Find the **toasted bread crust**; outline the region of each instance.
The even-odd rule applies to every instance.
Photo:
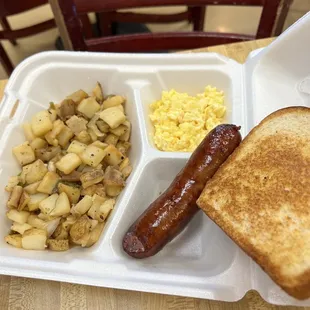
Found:
[[[302,107],[291,107],[276,111],[267,117],[249,133],[237,149],[220,168],[214,176],[207,184],[196,204],[233,240],[267,272],[271,278],[289,294],[297,299],[305,299],[310,297],[310,236],[308,232],[310,225],[310,108]]]

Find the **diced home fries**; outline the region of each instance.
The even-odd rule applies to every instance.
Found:
[[[30,250],[39,250],[66,251],[72,246],[90,247],[98,241],[103,230],[108,217],[114,207],[117,197],[125,186],[127,178],[133,170],[127,155],[131,145],[129,141],[131,129],[131,125],[126,116],[124,110],[125,98],[118,95],[104,96],[101,86],[98,82],[89,96],[84,90],[79,90],[68,96],[58,104],[51,103],[48,109],[37,113],[32,117],[31,121],[22,125],[26,141],[14,147],[12,152],[21,168],[21,172],[16,176],[11,176],[5,189],[9,194],[7,205],[7,218],[12,221],[11,231],[5,238],[6,242],[15,247]]]

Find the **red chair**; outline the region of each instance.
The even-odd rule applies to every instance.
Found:
[[[127,23],[141,23],[139,24],[151,23],[155,24],[162,23],[173,23],[186,20],[193,25],[193,31],[203,31],[204,26],[205,12],[205,7],[188,7],[186,11],[178,13],[172,14],[150,14],[140,13],[126,12],[110,11],[102,13],[97,14],[98,21],[100,26],[101,34],[104,36],[112,35],[112,22]]]
[[[271,36],[280,0],[179,0],[57,0],[66,28],[74,50],[91,51],[122,52],[136,52],[162,50],[166,50],[189,49],[248,40],[263,38]],[[208,5],[231,5],[254,6],[262,6],[263,8],[257,32],[255,36],[247,35],[219,33],[197,32],[149,33],[100,37],[102,38],[89,38],[84,35],[85,31],[83,28],[80,16],[92,12],[100,13],[113,12],[122,9],[126,9],[142,7],[167,6],[170,5],[186,5],[196,7],[200,7]]]
[[[275,26],[274,34],[275,36],[279,36],[282,33],[287,16],[290,8],[293,2],[293,0],[282,0],[281,6],[282,5],[281,9],[279,13],[278,19]]]
[[[0,0],[0,22],[3,28],[0,32],[0,40],[9,40],[13,45],[17,44],[15,39],[28,36],[42,32],[55,27],[55,21],[52,19],[35,25],[20,29],[16,30],[12,30],[6,18],[8,16],[20,13],[48,3],[48,0]],[[14,68],[12,63],[6,53],[1,43],[0,44],[0,61],[8,75],[10,75]]]

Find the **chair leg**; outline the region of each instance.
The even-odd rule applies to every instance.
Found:
[[[4,30],[10,30],[8,31],[12,30],[9,24],[7,19],[5,18],[7,17],[4,17],[0,19],[0,23],[2,26]],[[10,41],[12,45],[15,45],[13,46],[17,45],[17,44],[16,40],[12,39]]]
[[[5,70],[8,75],[9,76],[10,76],[14,69],[14,68],[1,43],[0,44],[0,61],[3,66]]]
[[[274,34],[275,36],[279,36],[282,33],[284,25],[285,22],[291,5],[292,5],[293,0],[283,0],[282,5],[282,7],[275,27]]]
[[[98,23],[101,35],[102,36],[110,36],[113,34],[112,27],[112,23],[109,17],[109,12],[102,12],[96,14],[97,19],[97,23]]]
[[[79,16],[82,23],[83,31],[85,38],[87,38],[88,39],[93,37],[92,28],[92,27],[91,23],[87,14],[84,14]]]
[[[191,21],[193,22],[193,27],[194,31],[203,31],[204,29],[204,24],[206,8],[207,7],[204,6],[200,7],[193,7],[189,8],[190,13],[191,17]]]

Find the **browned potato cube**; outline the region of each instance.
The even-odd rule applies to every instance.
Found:
[[[91,230],[90,235],[88,241],[86,245],[86,247],[89,247],[93,245],[98,241],[100,237],[102,232],[105,225],[105,223],[101,222],[103,223],[99,223]]]
[[[67,240],[60,240],[48,239],[47,241],[47,245],[50,250],[55,251],[65,251],[69,249],[69,241]]]
[[[38,192],[49,194],[52,194],[53,190],[58,182],[60,178],[58,174],[54,172],[50,172],[48,171],[45,175],[43,179],[37,189]]]
[[[66,99],[70,99],[72,100],[76,103],[78,103],[89,96],[88,95],[86,92],[81,89],[77,91],[76,91],[70,95],[66,97],[68,98]]]
[[[89,234],[91,226],[91,222],[87,215],[84,215],[78,219],[72,226],[70,230],[70,235],[73,242],[77,244],[81,244],[82,239]]]
[[[44,135],[53,128],[53,124],[50,118],[50,116],[47,110],[43,110],[43,111],[36,113],[33,117],[31,123],[31,127],[34,134],[34,135],[39,137]]]
[[[45,230],[34,228],[33,228],[26,231],[25,232],[22,236],[22,247],[23,249],[32,250],[44,250],[46,246],[47,235]]]
[[[11,245],[17,248],[22,248],[22,236],[19,234],[13,234],[11,235],[7,235],[5,238],[5,242],[6,242]]]
[[[121,96],[117,95],[113,96],[111,96],[107,98],[107,99],[103,101],[102,106],[102,110],[124,104],[125,102],[125,98]]]
[[[106,220],[109,214],[113,208],[115,204],[115,200],[113,199],[108,199],[100,206],[99,211],[97,215],[98,218],[96,219],[100,222],[102,222]]]
[[[110,212],[113,208],[115,203],[115,200],[113,199],[104,199],[100,197],[96,196],[93,199],[93,204],[89,210],[88,213],[89,216],[94,219],[99,221],[100,222],[104,222],[108,216]]]
[[[24,189],[28,194],[32,195],[37,193],[37,189],[39,185],[42,182],[40,181],[33,183],[28,185],[24,187]]]
[[[98,220],[99,214],[99,210],[101,205],[107,200],[106,197],[102,197],[98,195],[95,194],[92,198],[93,202],[91,207],[88,211],[87,213],[92,219],[97,220]]]
[[[57,137],[58,142],[61,147],[66,147],[69,142],[69,141],[74,135],[74,134],[70,128],[66,126],[64,126],[64,127],[61,131]]]
[[[47,172],[48,171],[44,164],[42,160],[39,159],[34,162],[34,163],[24,166],[21,174],[20,177],[22,183],[31,184],[36,182],[42,180],[44,176]]]
[[[18,208],[17,206],[18,211],[21,211],[26,207],[30,200],[30,197],[27,192],[23,191],[23,192],[20,198]]]
[[[80,216],[86,213],[90,208],[92,204],[92,197],[87,195],[86,194],[83,199],[78,202],[73,208],[72,206],[71,212],[73,215]]]
[[[10,209],[6,214],[8,218],[14,222],[16,222],[22,224],[26,223],[28,218],[30,214],[29,212],[25,211],[18,211],[15,209]]]
[[[23,193],[23,187],[16,185],[13,189],[11,193],[10,197],[7,203],[8,208],[17,208],[19,204],[20,199]]]
[[[31,148],[35,151],[39,149],[40,149],[44,148],[48,146],[47,142],[44,139],[40,138],[35,138],[30,144]]]
[[[39,203],[39,207],[42,213],[49,215],[55,207],[56,206],[56,202],[58,198],[59,195],[55,193],[55,194],[52,195],[43,200]]]
[[[121,172],[110,166],[105,170],[104,181],[105,188],[107,195],[108,195],[112,197],[119,195],[125,185],[122,174]]]
[[[70,203],[75,204],[79,201],[80,195],[80,188],[73,185],[68,185],[63,183],[59,183],[58,186],[59,193],[65,192],[67,195],[69,199]]]
[[[126,120],[126,118],[123,112],[117,107],[112,107],[104,110],[100,113],[100,118],[104,121],[113,129],[117,128],[120,125]]]
[[[56,167],[61,171],[66,174],[69,174],[79,166],[82,162],[80,158],[77,154],[73,153],[68,153],[63,157],[56,163]]]
[[[131,125],[129,121],[125,121],[123,124],[127,127],[127,131],[123,134],[120,136],[120,140],[123,141],[129,141],[130,136],[131,132]]]
[[[35,155],[33,150],[30,145],[28,141],[25,142],[15,147],[13,147],[13,153],[21,166],[31,163],[35,160]]]
[[[63,193],[60,193],[56,202],[55,208],[50,212],[50,216],[56,216],[54,217],[62,216],[66,214],[70,213],[70,209],[71,207],[69,199],[66,193],[65,192],[61,192]]]
[[[94,97],[90,97],[83,99],[79,104],[76,111],[78,111],[84,115],[89,119],[93,117],[95,113],[99,111],[100,110],[100,106]]]
[[[28,230],[32,228],[32,226],[26,223],[22,224],[15,222],[14,221],[12,227],[11,225],[11,230],[20,233],[18,234],[22,234],[27,230]]]
[[[128,129],[128,127],[124,125],[122,125],[118,126],[118,127],[114,129],[110,129],[110,132],[119,137],[123,135]]]
[[[80,154],[80,156],[83,162],[84,163],[92,167],[94,167],[98,166],[103,159],[106,153],[105,151],[100,148],[93,145],[88,145],[84,152]]]
[[[73,153],[78,154],[82,152],[86,149],[87,145],[81,142],[75,140],[73,141],[72,141],[67,150],[68,153]]]
[[[109,145],[104,151],[106,154],[104,158],[104,160],[107,164],[112,166],[116,166],[124,159],[124,155],[113,145]]]
[[[82,185],[83,188],[86,188],[102,181],[104,177],[104,173],[102,169],[98,169],[83,173],[80,178]]]
[[[35,228],[37,228],[45,230],[47,229],[47,222],[46,222],[43,220],[37,217],[39,216],[32,214],[28,217],[27,222],[28,224]]]

